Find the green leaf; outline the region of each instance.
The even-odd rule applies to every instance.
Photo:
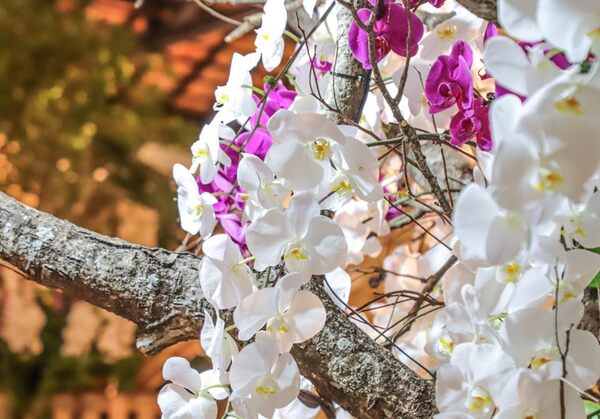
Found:
[[[589,401],[584,401],[585,408],[586,412],[588,418],[593,419],[599,419],[600,417],[600,404]]]
[[[600,271],[594,278],[588,286],[588,288],[600,288]]]
[[[600,288],[600,272],[598,272],[594,278],[588,286],[588,288]],[[600,247],[596,247],[598,248],[591,248],[586,250],[588,250],[595,253],[600,254]]]

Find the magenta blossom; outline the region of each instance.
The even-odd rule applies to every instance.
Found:
[[[264,127],[272,115],[280,109],[287,109],[293,102],[297,93],[285,87],[284,83],[278,83],[269,93],[262,112],[258,111],[250,118],[249,131],[241,132],[233,141],[233,145],[221,144],[221,149],[231,158],[231,164],[227,167],[221,167],[212,182],[205,185],[198,181],[199,191],[214,194],[218,202],[213,206],[216,217],[224,231],[238,246],[243,253],[247,254],[245,235],[247,224],[243,221],[242,216],[246,203],[245,198],[245,191],[237,184],[237,170],[241,157],[240,150],[246,153],[255,155],[263,160],[273,141],[271,135]],[[265,91],[269,91],[270,85],[265,85]],[[260,102],[259,98],[253,97],[256,102]]]
[[[270,87],[268,84],[264,84],[264,91],[269,92],[263,111],[260,112],[261,107],[260,103],[261,101],[257,96],[253,95],[254,101],[259,105],[256,114],[252,116],[250,123],[250,127],[253,128],[257,122],[260,113],[260,125],[265,126],[272,115],[281,109],[288,109],[293,102],[297,94],[296,91],[288,89],[281,81],[276,86],[269,91]]]
[[[454,145],[459,146],[474,138],[479,148],[484,151],[491,151],[493,144],[491,138],[488,112],[490,107],[484,105],[483,99],[477,98],[473,103],[471,108],[460,111],[452,117],[450,124],[451,139],[450,143]]]
[[[436,114],[457,104],[460,109],[467,109],[471,107],[473,100],[473,83],[470,69],[472,65],[473,56],[471,48],[466,42],[459,40],[454,45],[450,55],[442,55],[435,61],[428,75],[425,85],[425,95],[430,104],[429,113]]]
[[[333,64],[333,63],[329,61],[325,60],[321,60],[317,57],[316,56],[311,60],[312,67],[322,73],[327,73],[332,70]]]
[[[418,44],[422,37],[424,32],[423,24],[417,16],[400,5],[387,1],[384,5],[384,14],[374,23],[375,41],[375,58],[378,63],[392,51],[401,56],[414,56],[418,50]],[[349,30],[348,39],[350,49],[356,59],[362,63],[365,69],[372,69],[372,64],[369,58],[369,46],[367,33],[358,27],[357,23],[353,22]],[[357,11],[358,16],[363,23],[367,23],[373,14],[372,9],[362,8]],[[407,40],[410,27],[410,37],[407,50]]]

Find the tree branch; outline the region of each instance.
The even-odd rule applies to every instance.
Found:
[[[60,289],[67,294],[110,311],[136,323],[139,327],[138,348],[146,353],[155,353],[179,341],[197,337],[202,321],[203,309],[209,307],[202,299],[202,294],[197,280],[199,259],[189,253],[176,253],[161,249],[137,246],[118,239],[97,234],[45,213],[34,210],[0,192],[0,257],[29,275],[30,279],[47,287]]]
[[[370,72],[364,69],[361,63],[355,59],[348,45],[348,32],[353,20],[352,13],[345,7],[341,7],[338,3],[337,8],[338,35],[336,53],[332,70],[332,77],[324,98],[326,103],[338,112],[327,112],[327,117],[337,123],[343,123],[344,117],[354,121],[359,120],[369,86]]]
[[[497,22],[497,0],[457,0],[460,4],[474,14],[483,19],[493,22]]]
[[[27,274],[31,280],[108,310],[132,321],[139,326],[137,345],[142,352],[153,354],[176,342],[197,338],[203,321],[203,309],[210,305],[203,299],[197,278],[200,259],[189,253],[178,253],[156,248],[147,248],[97,234],[26,206],[0,192],[0,257]],[[434,394],[432,382],[422,379],[361,331],[333,304],[320,285],[320,278],[314,278],[310,288],[323,300],[327,310],[327,321],[323,330],[314,338],[293,348],[292,353],[304,375],[311,379],[322,396],[334,400],[355,416],[362,418],[430,418],[434,410]]]

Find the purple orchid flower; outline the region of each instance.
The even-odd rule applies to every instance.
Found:
[[[216,216],[224,230],[231,238],[240,248],[243,252],[247,249],[246,245],[245,234],[247,228],[246,224],[242,222],[242,218],[238,214],[232,213],[224,213],[220,214],[216,214]]]
[[[400,5],[392,2],[385,2],[383,16],[376,21],[373,28],[376,36],[375,41],[375,58],[378,63],[392,51],[401,56],[414,56],[418,50],[418,44],[424,34],[424,25],[417,16]],[[349,46],[352,53],[365,69],[372,69],[372,64],[369,58],[369,46],[367,33],[358,27],[357,23],[353,22],[349,30],[348,37]],[[356,12],[362,23],[368,22],[374,12],[370,9],[362,8]],[[410,37],[407,51],[407,40],[410,27]]]
[[[315,56],[312,60],[311,64],[313,68],[322,73],[327,73],[332,70],[333,64],[333,63],[329,61],[323,60],[323,61],[319,59],[319,58]]]
[[[211,183],[204,185],[198,180],[199,192],[208,192],[214,195],[218,202],[213,206],[215,215],[225,233],[229,235],[244,254],[248,253],[245,238],[245,234],[247,227],[241,216],[246,205],[245,192],[237,183],[237,171],[241,156],[239,150],[243,148],[244,153],[253,154],[264,159],[273,142],[271,135],[264,127],[274,113],[281,109],[287,109],[293,102],[297,94],[294,90],[289,90],[283,83],[279,83],[270,91],[259,120],[259,112],[252,116],[249,125],[250,131],[243,132],[233,140],[233,147],[221,143],[221,148],[231,159],[231,165],[220,169]],[[264,85],[265,91],[269,91],[270,85]],[[253,97],[256,102],[260,102],[259,97]]]
[[[462,145],[474,137],[479,148],[484,151],[490,151],[493,146],[490,130],[489,117],[489,107],[484,105],[483,100],[479,98],[473,101],[473,106],[468,109],[463,109],[453,116],[450,123],[451,144],[458,146]]]
[[[498,26],[491,22],[488,22],[485,30],[483,42],[485,46],[488,40],[499,35]]]
[[[261,114],[259,105],[259,110],[251,118],[249,127],[254,128],[258,121],[260,125],[265,126],[272,115],[281,109],[288,109],[291,105],[297,95],[296,91],[288,89],[282,82],[278,82],[278,84],[270,91]],[[257,96],[253,95],[253,99],[258,105],[261,101]],[[264,86],[265,93],[269,91],[270,87],[267,83]],[[260,122],[258,119],[260,113]]]
[[[454,45],[450,55],[442,55],[435,61],[428,75],[425,85],[425,95],[430,104],[429,113],[436,114],[457,104],[460,109],[467,109],[471,107],[473,102],[473,82],[470,70],[472,65],[473,57],[471,48],[466,42],[459,40]]]
[[[251,138],[250,136],[250,132],[241,133],[235,140],[236,145],[241,146],[245,144],[244,152],[246,153],[253,154],[264,160],[267,153],[273,143],[272,135],[264,128],[257,128]]]

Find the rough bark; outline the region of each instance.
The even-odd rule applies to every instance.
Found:
[[[327,320],[325,329],[312,340],[294,346],[291,353],[298,363],[302,372],[317,388],[322,397],[335,401],[358,418],[403,418],[412,419],[433,417],[435,409],[435,395],[433,381],[418,378],[415,373],[395,358],[389,350],[373,343],[373,340],[356,326],[349,327],[347,318],[335,305],[323,290],[321,282],[314,277],[309,288],[321,298],[327,310]]]
[[[365,70],[360,62],[355,59],[348,45],[348,31],[353,20],[351,12],[346,8],[338,5],[337,9],[338,35],[336,53],[333,65],[332,74],[332,81],[329,85],[324,98],[325,102],[332,108],[339,112],[328,112],[328,117],[338,124],[343,121],[342,115],[352,120],[357,121],[360,115],[362,109],[363,101],[366,97],[366,93],[369,86],[369,71]]]
[[[145,353],[155,353],[179,341],[196,337],[201,326],[203,309],[209,306],[202,300],[202,294],[197,280],[199,259],[190,253],[175,253],[162,249],[137,246],[118,239],[97,234],[45,213],[34,210],[0,193],[0,257],[20,269],[36,282],[51,288],[57,288],[68,294],[108,310],[136,323],[139,327],[138,347]]]
[[[578,327],[590,331],[600,342],[600,311],[599,288],[586,288],[584,292],[584,296],[583,300],[584,304],[584,315],[580,324]]]
[[[29,279],[113,312],[136,323],[139,327],[138,346],[141,351],[151,354],[177,342],[197,338],[203,319],[203,309],[209,305],[202,297],[197,278],[200,259],[189,253],[177,253],[155,248],[148,248],[94,233],[48,214],[29,208],[0,192],[0,258],[7,261],[28,275]],[[323,299],[328,311],[326,326],[316,337],[294,348],[292,352],[303,374],[311,379],[321,395],[337,402],[358,418],[429,418],[434,410],[432,383],[419,377],[361,331],[340,312],[318,285],[319,279],[315,278],[312,289]]]
[[[493,22],[497,22],[497,0],[457,0],[459,3],[474,14],[483,19]],[[527,1],[529,0],[522,0]]]

